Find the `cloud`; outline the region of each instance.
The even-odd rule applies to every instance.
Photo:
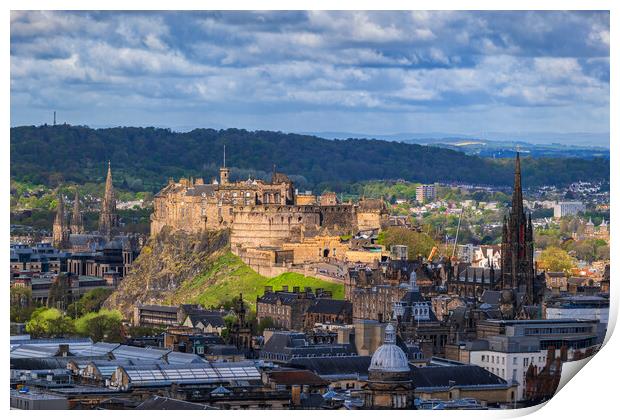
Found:
[[[173,125],[191,122],[200,127],[206,113],[222,121],[237,121],[236,126],[251,128],[282,128],[297,124],[296,131],[316,131],[327,130],[358,131],[357,115],[381,124],[374,132],[405,131],[418,124],[440,125],[441,118],[420,118],[424,115],[440,116],[465,131],[505,123],[507,130],[517,131],[530,124],[543,126],[540,115],[575,126],[579,122],[581,131],[608,130],[608,113],[599,111],[609,106],[609,12],[303,12],[11,12],[11,123],[39,123],[28,119],[54,108],[76,116],[74,123],[116,125],[120,106],[125,110],[121,117],[136,125],[146,124],[145,115],[162,115],[162,124]],[[291,117],[292,112],[316,116],[315,120]],[[586,120],[574,115],[601,115]]]

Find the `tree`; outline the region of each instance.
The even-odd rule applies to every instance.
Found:
[[[561,271],[569,274],[571,268],[575,265],[572,257],[564,250],[555,246],[551,246],[544,250],[540,255],[539,260],[547,270],[557,272]]]
[[[64,310],[68,307],[70,297],[69,293],[70,289],[70,279],[68,273],[60,273],[50,287],[48,294],[48,307],[52,308],[56,308]]]
[[[98,312],[91,312],[86,314],[75,321],[75,328],[77,333],[81,335],[90,337],[95,342],[106,340],[107,341],[117,342],[122,340],[121,328],[122,326],[122,316],[120,312],[107,310],[103,309]]]
[[[416,259],[418,255],[427,256],[435,245],[435,241],[427,234],[410,230],[406,228],[398,227],[391,227],[384,231],[379,237],[379,242],[388,249],[393,245],[404,245],[408,246],[408,259]]]
[[[102,307],[106,299],[111,295],[112,291],[111,289],[101,288],[96,288],[86,293],[77,301],[69,305],[67,309],[67,313],[75,318],[78,318],[90,312],[98,312]]]
[[[32,337],[61,337],[69,335],[74,332],[74,328],[73,321],[68,317],[64,315],[56,308],[37,308],[32,314],[31,318],[26,324],[26,330]]]
[[[32,293],[30,289],[23,287],[11,287],[10,292],[10,316],[11,322],[19,322],[19,323],[28,321],[36,308],[32,303]]]

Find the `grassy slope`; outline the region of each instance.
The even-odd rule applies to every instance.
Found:
[[[199,303],[206,307],[218,306],[242,293],[245,302],[255,309],[256,297],[263,294],[265,286],[273,286],[273,290],[280,290],[282,285],[288,285],[290,290],[293,286],[320,288],[331,291],[335,299],[344,299],[344,285],[329,282],[312,277],[307,277],[297,273],[285,273],[273,278],[267,278],[257,273],[241,261],[241,259],[230,252],[226,252],[217,258],[207,271],[183,283],[168,300],[169,304],[192,303]]]

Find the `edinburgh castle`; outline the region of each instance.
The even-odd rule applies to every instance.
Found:
[[[333,242],[342,235],[350,235],[362,231],[378,230],[386,222],[387,212],[384,203],[380,200],[363,199],[356,203],[342,203],[333,192],[317,196],[297,193],[292,181],[284,174],[273,171],[270,182],[259,179],[250,179],[234,182],[229,179],[229,168],[222,166],[219,179],[207,184],[203,180],[182,178],[177,183],[172,180],[154,197],[154,211],[151,217],[151,236],[158,234],[164,227],[194,233],[203,230],[230,230],[231,250],[255,267],[248,255],[270,254],[266,258],[272,261],[315,260],[337,256],[339,246]],[[311,251],[301,244],[313,244]]]

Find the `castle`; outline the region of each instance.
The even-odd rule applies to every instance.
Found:
[[[259,179],[250,179],[233,182],[229,179],[230,170],[224,164],[219,173],[219,179],[207,184],[201,179],[182,178],[177,182],[171,180],[154,198],[154,211],[151,217],[151,236],[157,235],[164,227],[194,233],[204,230],[230,229],[231,250],[240,256],[250,249],[271,254],[268,258],[277,258],[274,253],[280,251],[283,259],[294,260],[293,252],[285,253],[285,248],[296,248],[300,256],[303,251],[298,244],[314,242],[312,253],[321,258],[335,257],[338,250],[331,240],[336,236],[355,234],[361,231],[380,229],[387,219],[387,210],[382,200],[363,199],[356,203],[341,203],[334,192],[317,196],[297,193],[289,177],[274,170],[269,182]]]

